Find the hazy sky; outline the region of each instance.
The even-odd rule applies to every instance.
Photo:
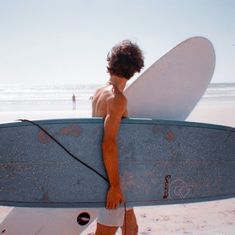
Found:
[[[144,52],[146,68],[178,43],[192,36],[204,36],[211,40],[215,48],[217,59],[213,82],[235,82],[235,0],[229,0],[112,0],[0,0],[0,83],[66,83],[70,84],[87,83],[104,83],[108,78],[106,71],[106,56],[111,47],[122,39],[130,39],[138,43]]]

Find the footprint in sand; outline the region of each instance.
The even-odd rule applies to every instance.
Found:
[[[150,227],[146,227],[148,228],[145,228],[143,232],[140,233],[142,234],[151,234],[152,228]]]

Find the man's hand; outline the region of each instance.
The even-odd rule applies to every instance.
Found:
[[[111,186],[108,191],[107,195],[106,208],[109,209],[114,209],[118,208],[119,204],[122,204],[120,203],[124,202],[124,198],[121,190],[119,186],[115,187]]]

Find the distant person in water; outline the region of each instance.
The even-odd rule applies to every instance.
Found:
[[[119,130],[120,123],[122,118],[128,116],[127,107],[127,99],[124,95],[123,92],[127,82],[135,73],[140,71],[144,65],[143,54],[139,47],[135,44],[128,40],[124,40],[112,48],[112,49],[107,58],[108,65],[107,67],[110,78],[107,84],[97,90],[92,101],[92,117],[104,117],[104,131],[102,143],[102,153],[104,162],[110,185],[109,189],[106,196],[106,208],[100,209],[98,217],[96,235],[111,235],[115,234],[118,228],[122,227],[122,234],[129,235],[136,235],[138,231],[137,223],[133,208],[129,208],[126,210],[123,208],[118,208],[120,204],[124,202],[124,198],[121,187],[120,182],[118,166],[118,149],[116,140]]]
[[[73,94],[72,99],[73,110],[76,110],[76,98],[75,94]]]

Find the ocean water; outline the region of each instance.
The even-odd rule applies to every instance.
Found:
[[[73,110],[74,107],[76,110],[85,111],[90,110],[91,104],[91,99],[96,89],[100,86],[99,84],[75,85],[12,85],[0,84],[0,112],[10,112],[33,111],[66,111]],[[209,85],[209,86],[201,100],[212,100],[216,101],[225,100],[235,100],[235,83],[213,83]],[[76,97],[76,104],[73,103],[72,99],[73,93]]]
[[[91,103],[91,99],[96,89],[101,85],[95,84],[97,85],[30,85],[0,85],[0,112],[9,112],[32,111],[66,111],[73,110],[74,104],[72,100],[72,96],[75,95],[75,106],[76,110],[82,110],[80,111],[89,110]]]

